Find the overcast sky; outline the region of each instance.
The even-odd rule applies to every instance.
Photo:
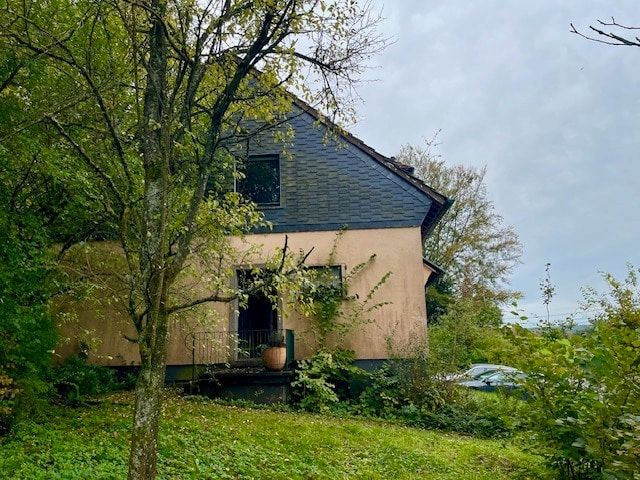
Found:
[[[377,68],[367,74],[378,81],[361,85],[359,92],[364,100],[358,110],[362,120],[350,130],[383,154],[395,155],[403,143],[418,144],[441,128],[439,152],[448,163],[488,167],[487,187],[499,213],[517,230],[524,247],[523,263],[512,274],[512,287],[526,294],[521,306],[530,314],[543,312],[538,285],[549,261],[557,291],[550,312],[557,317],[577,309],[581,286],[590,285],[603,288],[598,271],[623,275],[628,261],[640,267],[640,161],[640,48],[603,46],[569,33],[569,23],[584,27],[600,18],[640,25],[638,1],[536,0],[479,0],[473,1],[377,0],[385,18],[382,30],[397,41],[375,60]]]

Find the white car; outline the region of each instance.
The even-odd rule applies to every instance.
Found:
[[[500,389],[512,390],[518,388],[521,382],[526,378],[526,374],[516,369],[507,366],[508,369],[501,369],[491,372],[487,372],[478,376],[474,379],[460,381],[457,383],[461,386],[476,390],[491,392]]]
[[[469,369],[461,373],[449,374],[444,377],[445,380],[458,382],[463,381],[474,380],[483,375],[491,372],[516,370],[511,367],[498,364],[481,363],[476,364],[472,364]]]

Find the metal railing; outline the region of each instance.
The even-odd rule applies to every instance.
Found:
[[[294,361],[294,330],[285,329],[275,330],[265,329],[263,330],[214,331],[204,331],[194,332],[188,335],[186,342],[192,353],[192,362],[194,366],[233,365],[257,363],[261,356],[263,350],[271,346],[285,346],[287,350],[287,367]]]

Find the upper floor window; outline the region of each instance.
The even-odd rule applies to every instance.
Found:
[[[237,181],[237,191],[246,198],[259,205],[280,205],[280,160],[278,155],[257,155],[255,156],[249,156],[245,163],[244,174],[244,178]]]

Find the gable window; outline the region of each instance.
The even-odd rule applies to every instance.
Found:
[[[278,155],[257,155],[248,157],[244,166],[244,178],[237,181],[237,191],[246,198],[259,205],[272,206],[276,206],[280,205],[280,160]]]

